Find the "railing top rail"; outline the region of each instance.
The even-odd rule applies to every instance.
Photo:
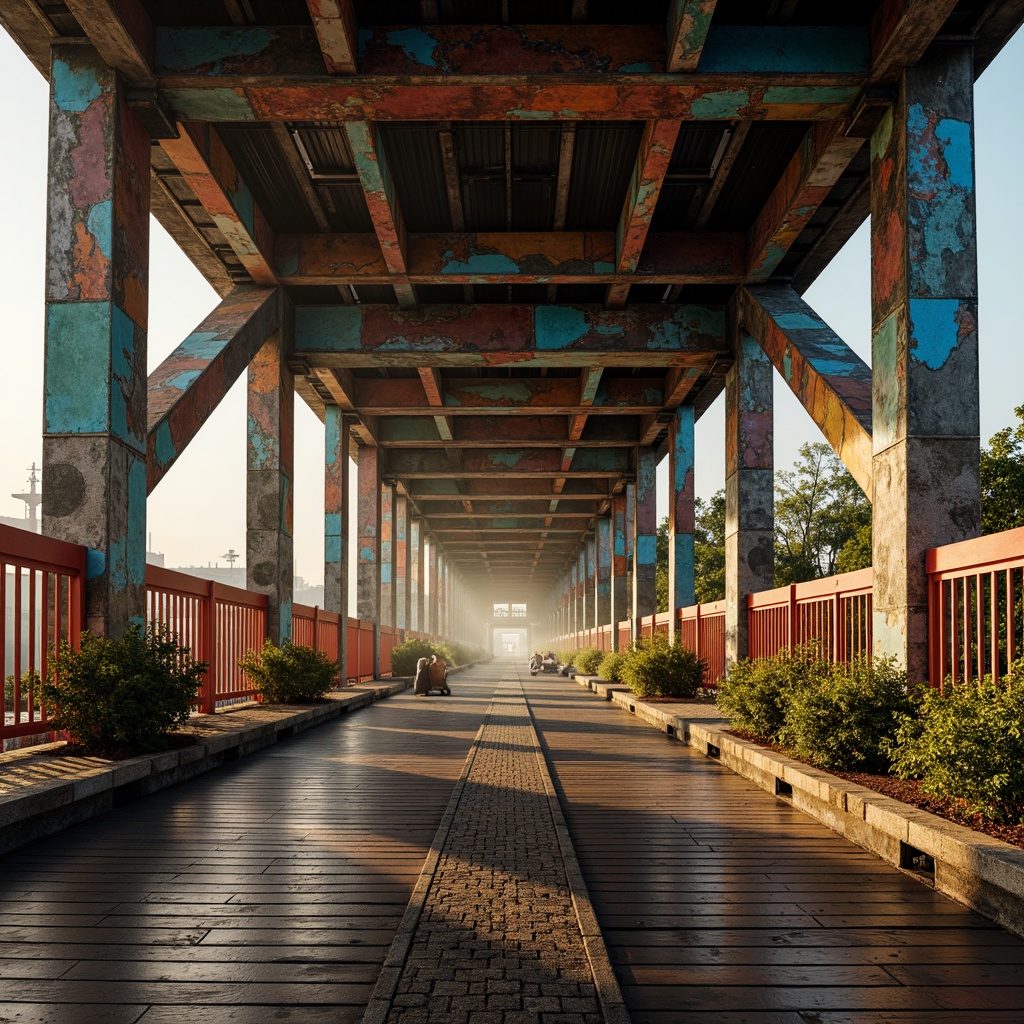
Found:
[[[873,570],[871,567],[851,572],[750,594],[747,599],[748,607],[756,609],[784,606],[789,603],[792,588],[796,602],[819,599],[836,595],[849,596],[862,593],[869,593],[873,586]]]
[[[267,607],[267,595],[260,594],[160,566],[146,565],[146,585],[163,590],[200,597],[204,597],[211,593],[215,600],[262,609]]]
[[[1003,532],[926,550],[926,571],[929,575],[946,574],[954,575],[981,569],[1014,568],[1024,566],[1024,526]]]
[[[698,610],[702,619],[713,615],[724,614],[726,609],[726,601],[724,599],[712,602],[706,602],[691,606],[684,607],[679,610],[679,615],[681,619],[685,620],[696,619]]]
[[[74,575],[85,574],[88,548],[83,546],[36,534],[28,530],[0,524],[0,558],[27,568],[52,569],[56,568]]]
[[[340,614],[333,612],[329,612],[317,606],[308,606],[301,604],[293,604],[293,618],[298,617],[310,619],[317,617],[322,622],[328,624],[340,624]]]

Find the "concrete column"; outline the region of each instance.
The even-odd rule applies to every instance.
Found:
[[[348,446],[348,422],[338,406],[332,404],[325,407],[325,507],[324,552],[325,610],[341,614],[344,623],[348,613],[348,574],[349,498],[350,476]],[[347,630],[343,629],[341,635],[344,644]]]
[[[379,627],[381,611],[380,546],[381,484],[380,471],[380,450],[371,446],[360,446],[358,450],[357,477],[358,560],[357,565],[357,618],[375,623],[374,664],[375,677],[379,677],[380,661]]]
[[[448,635],[447,608],[447,559],[443,552],[439,550],[437,565],[437,599],[436,603],[437,615],[437,631],[440,639],[447,639]]]
[[[599,625],[596,603],[597,568],[596,535],[588,536],[585,543],[586,567],[586,593],[587,615],[587,628],[593,629]]]
[[[612,560],[612,522],[610,518],[600,518],[596,524],[596,617],[598,626],[604,626],[611,622],[611,582]]]
[[[249,365],[248,378],[247,499],[247,588],[268,595],[268,636],[278,644],[290,639],[292,632],[292,596],[294,573],[293,536],[294,377],[286,362],[290,344],[282,330],[266,342]]]
[[[131,622],[143,623],[145,610],[148,274],[149,270],[150,139],[127,104],[123,82],[88,45],[55,43],[51,48],[43,443],[43,530],[47,535],[89,547],[85,609],[86,626],[94,633],[119,638]],[[10,236],[7,244],[16,248],[20,240]]]
[[[656,588],[656,546],[657,524],[656,495],[656,452],[650,448],[636,448],[636,470],[634,538],[633,595],[633,616],[635,620],[653,614],[657,609]]]
[[[578,616],[578,589],[577,582],[578,560],[575,557],[569,569],[569,580],[568,633],[571,635],[577,632],[579,619]]]
[[[420,632],[425,632],[424,608],[425,592],[424,557],[424,536],[420,520],[412,519],[410,523],[410,541],[412,549],[411,572],[411,598],[412,628]]]
[[[619,650],[618,631],[618,623],[627,619],[630,613],[628,582],[627,538],[626,529],[626,510],[627,496],[623,493],[612,497],[612,516],[611,520],[612,540],[611,594],[610,605],[610,613],[613,626],[612,644],[615,651]]]
[[[410,539],[408,525],[408,499],[403,495],[396,495],[394,511],[394,554],[396,609],[396,626],[406,630],[410,629],[410,603],[411,585],[410,562]]]
[[[578,631],[585,631],[588,627],[590,621],[586,549],[585,540],[580,546],[577,557],[578,618],[577,627]]]
[[[748,655],[747,601],[747,594],[774,587],[773,373],[771,363],[752,337],[740,329],[735,344],[735,361],[726,379],[726,520],[725,537],[726,571],[726,660],[728,665]]]
[[[380,621],[382,625],[394,626],[396,621],[396,596],[394,583],[393,512],[395,497],[395,483],[384,481],[381,485],[380,514],[380,568],[381,590]]]
[[[871,146],[873,493],[873,633],[875,654],[896,656],[914,683],[928,678],[927,600],[924,550],[977,536],[980,530],[977,260],[973,120],[973,57],[970,45],[936,45],[900,79],[896,103],[875,131]]]
[[[678,610],[695,604],[695,582],[694,411],[692,406],[679,406],[670,425],[669,476],[669,551],[668,579],[670,622],[670,639],[674,640],[677,632]]]
[[[427,632],[436,637],[439,633],[438,606],[438,549],[432,537],[428,549],[428,577],[429,593],[427,599],[427,612],[425,620],[427,624]]]

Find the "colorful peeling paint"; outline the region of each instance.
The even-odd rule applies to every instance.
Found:
[[[381,603],[380,576],[380,553],[381,479],[380,450],[369,446],[360,446],[357,467],[357,618],[378,622]]]
[[[350,470],[348,448],[348,422],[337,405],[327,405],[325,411],[324,542],[325,610],[347,616],[348,596],[348,538]]]

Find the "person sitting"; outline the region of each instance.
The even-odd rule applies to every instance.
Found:
[[[447,675],[448,669],[447,664],[444,658],[435,654],[430,658],[429,669],[430,688],[439,690],[442,694],[450,695],[451,691],[447,683]]]
[[[430,664],[427,658],[421,657],[417,663],[417,668],[414,683],[414,693],[418,696],[428,696],[431,690],[430,671]]]
[[[530,662],[530,669],[531,675],[535,676],[540,671],[543,661],[543,660],[539,652],[535,652],[532,656]]]

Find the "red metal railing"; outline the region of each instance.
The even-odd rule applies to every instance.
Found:
[[[681,645],[693,651],[704,662],[703,685],[714,688],[725,674],[725,600],[686,607],[679,611],[678,627]]]
[[[0,645],[4,653],[4,715],[0,732],[5,750],[19,745],[23,737],[33,737],[47,732],[46,719],[37,688],[39,680],[47,677],[49,651],[66,641],[76,646],[83,627],[84,587],[87,549],[0,524]]]
[[[261,649],[266,635],[267,601],[266,596],[149,564],[146,570],[146,612],[147,624],[165,627],[177,634],[179,644],[190,649],[196,659],[209,665],[197,703],[200,712],[212,713],[218,704],[255,696],[255,691],[238,667],[237,662],[247,651]]]
[[[871,568],[813,581],[796,584],[748,596],[748,650],[751,658],[775,656],[781,649],[810,644],[815,645],[819,658],[845,664],[858,655],[870,653],[872,644],[871,621],[873,576]]]
[[[346,680],[359,681],[374,678],[374,623],[348,617],[347,624],[347,643]]]
[[[1024,622],[1020,613],[1024,583],[1024,527],[993,535],[929,550],[926,554],[929,620],[929,682],[938,687],[948,678],[954,683],[991,675],[996,682],[1021,653]]]

